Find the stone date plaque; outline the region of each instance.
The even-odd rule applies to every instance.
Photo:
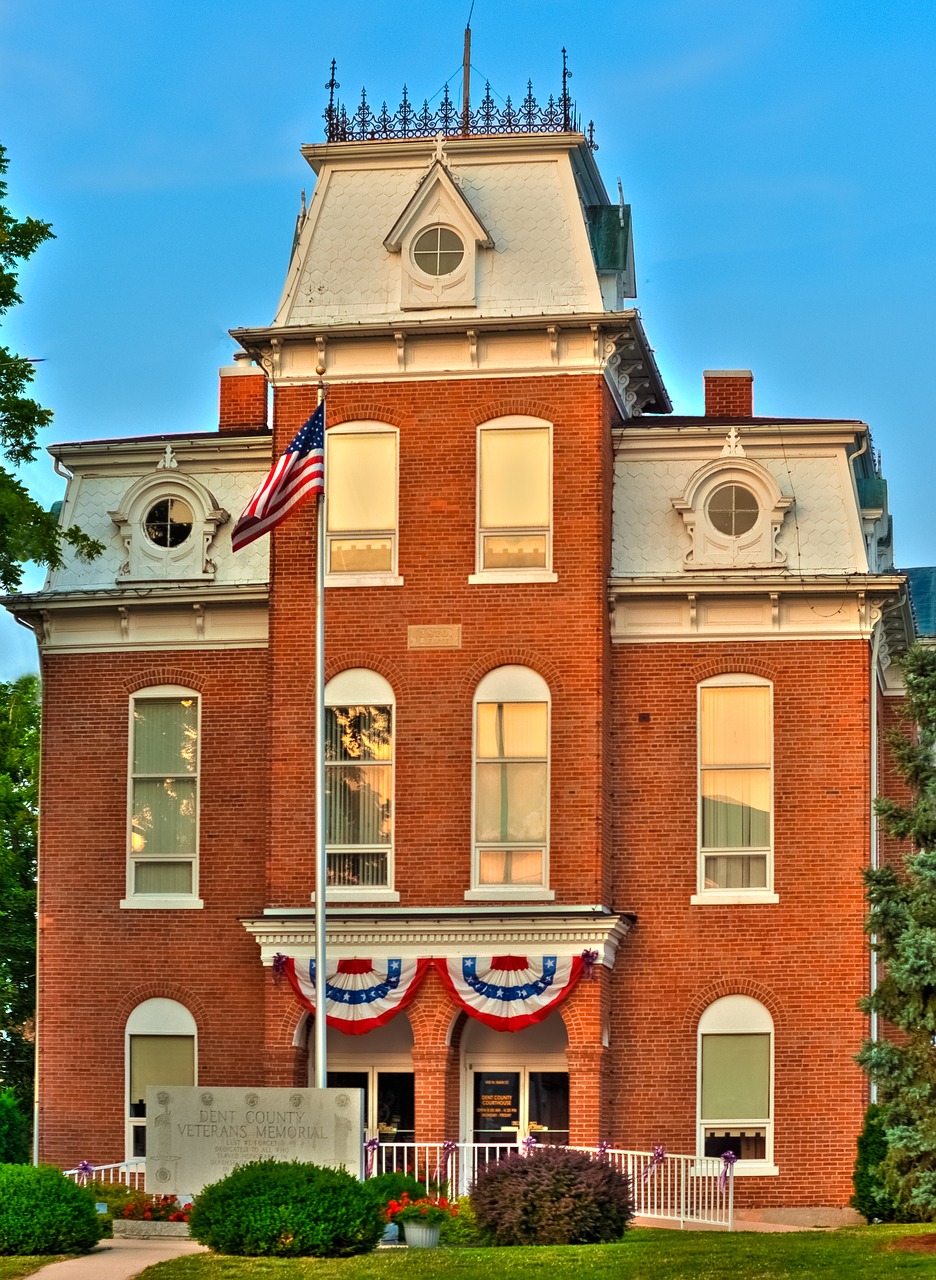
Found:
[[[155,1086],[146,1090],[146,1190],[151,1194],[197,1193],[202,1187],[227,1175],[235,1166],[262,1159],[308,1162],[331,1167],[342,1167],[359,1179],[362,1174],[363,1090],[339,1088],[218,1088]]]

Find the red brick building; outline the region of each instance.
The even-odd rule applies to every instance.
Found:
[[[145,1084],[294,1085],[310,1080],[310,1015],[278,972],[287,956],[299,971],[314,955],[313,659],[316,507],[310,503],[235,557],[229,531],[257,484],[326,391],[326,742],[329,969],[353,987],[391,965],[433,959],[407,1008],[367,1035],[328,1030],[331,1078],[365,1087],[371,1135],[421,1141],[522,1137],[713,1155],[736,1151],[737,1203],[751,1208],[844,1207],[867,1087],[852,1059],[867,1029],[855,1003],[869,982],[860,874],[875,846],[871,807],[890,647],[907,633],[902,580],[892,568],[886,494],[863,422],[755,417],[748,371],[707,372],[705,417],[675,417],[636,310],[629,209],[610,202],[589,147],[562,99],[565,118],[536,118],[500,134],[488,122],[456,136],[400,136],[329,107],[329,142],[302,149],[317,177],[272,325],[233,331],[241,351],[222,375],[218,431],[53,446],[70,475],[63,514],[108,547],[90,566],[70,559],[41,592],[9,603],[38,632],[45,692],[42,791],[39,1024],[40,1158],[68,1165],[140,1155]],[[469,960],[477,981],[532,983],[558,965],[572,989],[547,1015],[517,1030],[494,1030],[442,980]]]

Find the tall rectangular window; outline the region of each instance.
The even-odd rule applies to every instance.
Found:
[[[544,886],[548,803],[548,704],[544,702],[477,702],[476,707],[475,834],[478,885]]]
[[[772,1160],[773,1147],[772,1064],[773,1022],[767,1008],[750,997],[735,994],[719,998],[705,1009],[699,1022],[698,1067],[698,1154],[718,1158],[730,1151],[741,1161],[765,1164]]]
[[[522,572],[551,569],[551,428],[547,425],[484,426],[479,430],[478,533],[478,572]]]
[[[326,506],[327,574],[332,575],[389,575],[396,573],[397,504],[397,435],[396,431],[334,430],[326,434]]]
[[[771,687],[767,683],[741,677],[720,677],[699,687],[700,851],[702,884],[705,890],[765,890],[769,888],[772,833],[772,726]]]
[[[195,1037],[188,1035],[129,1035],[129,1087],[131,1144],[130,1158],[140,1158],[146,1156],[146,1089],[152,1086],[192,1086],[195,1082]]]
[[[325,737],[326,837],[328,882],[330,886],[355,889],[384,888],[390,886],[390,858],[392,839],[393,710],[391,706],[353,705],[326,707]]]
[[[129,861],[129,896],[139,898],[190,897],[196,893],[198,834],[199,717],[198,697],[194,694],[157,695],[139,694],[132,701]]]

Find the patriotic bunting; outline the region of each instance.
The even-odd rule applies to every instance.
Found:
[[[527,956],[496,956],[492,957],[467,957],[434,960],[440,976],[458,1004],[471,1016],[500,1031],[516,1031],[542,1021],[561,1003],[574,987],[583,972],[583,957]]]
[[[410,1002],[424,977],[430,963],[428,959],[410,960],[390,959],[373,962],[369,959],[347,959],[338,961],[336,969],[328,974],[326,982],[326,1020],[328,1025],[350,1035],[364,1034],[388,1022]],[[286,957],[282,969],[301,1003],[314,1015],[315,1009],[315,959],[301,961]]]

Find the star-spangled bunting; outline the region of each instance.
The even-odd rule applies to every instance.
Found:
[[[334,970],[328,972],[326,983],[326,1020],[328,1025],[352,1035],[364,1034],[385,1024],[409,1003],[419,986],[430,964],[428,959],[393,959],[384,960],[356,959],[339,960]],[[299,960],[285,956],[282,968],[301,1003],[311,1012],[315,1013],[315,959]]]
[[[312,495],[324,492],[324,455],[325,403],[324,399],[297,434],[256,491],[232,531],[232,549],[236,552],[276,526],[299,504]]]
[[[499,956],[495,957],[461,957],[434,961],[442,980],[458,1004],[471,1016],[500,1031],[516,1031],[539,1022],[549,1015],[573,989],[583,971],[584,963],[581,957],[534,956]]]

